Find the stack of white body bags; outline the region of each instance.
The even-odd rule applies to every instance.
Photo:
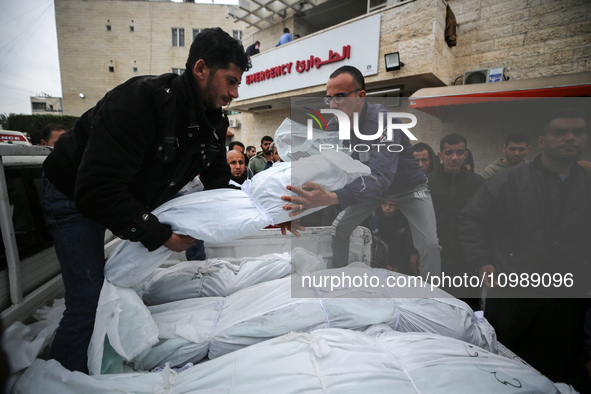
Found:
[[[414,288],[413,298],[393,298],[387,287],[363,288],[342,288],[332,291],[325,289],[305,288],[301,293],[301,276],[293,275],[286,278],[270,281],[246,288],[228,296],[188,299],[147,307],[133,290],[105,282],[97,311],[97,320],[89,352],[89,368],[92,374],[124,372],[130,370],[148,370],[166,363],[176,366],[198,361],[206,357],[212,359],[247,346],[294,331],[308,332],[316,329],[333,327],[362,330],[373,324],[384,323],[398,331],[425,332],[446,335],[496,352],[495,334],[486,321],[480,323],[470,308],[463,302],[452,298],[442,290],[420,287]],[[343,268],[318,272],[324,275],[375,276],[390,276],[385,270],[374,270],[362,263]]]
[[[325,260],[311,252],[300,247],[296,247],[289,253],[280,253],[269,254],[257,257],[244,257],[236,264],[220,259],[210,259],[203,261],[189,261],[176,264],[171,267],[159,270],[142,288],[141,296],[147,305],[157,305],[185,299],[203,297],[224,297],[256,284],[282,278],[292,273],[304,273],[317,271],[328,268]]]
[[[456,393],[460,394],[537,393],[573,393],[567,385],[556,385],[532,368],[518,361],[497,355],[459,340],[431,334],[402,334],[380,325],[369,327],[366,333],[339,329],[322,329],[307,333],[292,333],[242,349],[214,360],[193,366],[177,374],[169,368],[154,373],[134,373],[91,376],[66,370],[53,360],[47,361],[37,360],[18,381],[13,393],[58,392],[64,394],[83,392],[87,394],[112,393],[210,393],[214,392],[235,393],[353,393]]]

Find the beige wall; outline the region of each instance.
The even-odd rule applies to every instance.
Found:
[[[456,59],[458,75],[469,70],[493,67],[505,67],[505,75],[512,80],[566,74],[591,70],[591,2],[586,0],[448,0],[449,4],[455,15],[458,23],[458,46],[452,49]]]
[[[237,130],[231,129],[235,136],[233,140],[241,141],[246,145],[252,145],[256,147],[258,152],[260,149],[260,141],[263,136],[267,135],[274,137],[275,131],[283,121],[286,118],[290,117],[290,110],[281,110],[279,111],[268,111],[256,114],[243,112],[241,116],[242,120],[242,125],[240,129]]]
[[[448,0],[409,0],[381,10],[380,58],[378,74],[365,79],[369,87],[381,89],[406,83],[409,79],[417,80],[426,75],[431,77],[426,83],[438,82],[449,86],[466,71],[492,67],[505,67],[505,75],[513,80],[572,73],[591,69],[591,2],[587,0]],[[306,24],[299,18],[290,18],[261,32],[226,18],[226,8],[222,6],[164,2],[99,0],[55,0],[65,114],[78,115],[94,105],[108,90],[132,76],[170,72],[172,67],[183,68],[189,48],[192,28],[220,26],[229,32],[234,29],[243,30],[243,41],[245,46],[257,40],[261,41],[261,52],[272,52],[285,26],[296,32]],[[272,135],[290,111],[282,110],[240,114],[241,127],[231,129],[237,139],[248,145],[258,146],[263,135]],[[487,130],[487,136],[469,131],[469,143],[479,154],[483,162],[494,161],[506,134],[502,127],[494,127],[498,131]],[[440,138],[450,131],[447,125],[441,125],[438,120],[428,116],[421,123],[421,140],[436,147]],[[320,95],[324,92],[324,84],[249,101],[245,107],[261,106],[273,98],[288,101],[291,96]],[[446,4],[452,8],[457,20],[457,46],[449,48],[444,39]],[[386,72],[382,55],[398,50],[405,65],[400,71]],[[171,47],[171,27],[185,27],[186,47]],[[113,27],[111,32],[106,32],[107,19]],[[136,32],[128,32],[133,19]],[[83,101],[77,97],[81,91],[87,96]],[[110,65],[115,67],[115,73],[107,72]],[[137,75],[132,72],[132,67],[138,67]]]
[[[226,18],[226,6],[218,5],[145,1],[97,0],[55,0],[57,33],[62,85],[64,114],[78,116],[93,106],[112,88],[132,77],[151,74],[156,75],[169,72],[174,68],[184,68],[192,39],[192,28],[220,27],[232,35],[232,30],[245,30],[245,25]],[[171,28],[185,28],[185,47],[172,47]],[[84,93],[86,99],[79,99],[79,93]],[[109,66],[114,66],[114,72],[107,71]],[[107,31],[106,24],[111,24],[111,31]],[[137,67],[137,72],[133,72],[133,67]],[[129,30],[133,24],[134,32]]]

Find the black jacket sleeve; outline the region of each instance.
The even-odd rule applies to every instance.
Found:
[[[86,148],[78,170],[74,198],[77,207],[80,212],[108,228],[117,235],[133,241],[140,241],[150,250],[156,249],[168,240],[172,234],[169,226],[163,224],[133,197],[128,187],[133,177],[140,169],[144,160],[151,159],[150,150],[156,137],[157,111],[155,101],[150,98],[152,91],[147,87],[140,85],[134,89],[116,89],[105,97],[89,116],[91,130]]]

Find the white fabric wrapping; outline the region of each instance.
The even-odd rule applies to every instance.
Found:
[[[146,305],[156,305],[190,298],[227,296],[237,291],[259,283],[281,278],[294,272],[300,273],[311,272],[326,268],[326,261],[313,253],[300,247],[295,247],[291,253],[286,252],[282,254],[270,254],[257,257],[241,257],[239,265],[221,259],[209,259],[205,261],[189,261],[176,264],[170,268],[160,269],[146,284],[143,290],[142,297]]]
[[[91,374],[106,373],[110,371],[124,372],[123,360],[129,360],[147,352],[158,342],[158,329],[149,312],[140,298],[134,290],[113,285],[105,279],[98,302],[94,328],[88,351],[88,367]]]
[[[274,140],[278,151],[278,155],[285,161],[296,161],[304,157],[321,154],[321,145],[324,144],[335,146],[342,146],[342,142],[339,138],[339,131],[328,131],[316,129],[312,129],[312,138],[308,139],[308,130],[307,125],[300,124],[286,117],[275,133]]]
[[[235,264],[219,259],[209,259],[205,261],[189,261],[180,263],[159,272],[150,279],[147,283],[142,296],[144,301],[148,305],[156,305],[190,298],[224,296],[230,295],[241,289],[263,282],[284,277],[291,273],[291,260],[288,253],[267,255],[256,258],[242,258],[240,265]]]
[[[457,393],[461,394],[536,393],[559,393],[557,387],[548,379],[532,368],[517,361],[497,355],[459,340],[430,334],[398,333],[382,327],[371,327],[366,333],[340,329],[324,329],[306,333],[291,333],[189,368],[178,374],[166,367],[162,372],[148,373],[133,373],[93,376],[67,371],[56,362],[37,360],[16,383],[13,393],[47,393],[75,394],[130,393],[167,393],[171,394],[190,393],[337,393],[341,394],[374,393]]]
[[[54,301],[53,306],[49,307],[45,306],[38,310],[33,316],[37,321],[31,324],[27,325],[17,321],[2,332],[2,348],[7,356],[9,370],[12,373],[19,371],[31,365],[40,353],[51,343],[62,316],[65,309],[65,304],[64,299],[59,299]]]
[[[486,321],[478,322],[472,311],[464,302],[451,298],[390,298],[383,288],[343,288],[332,292],[308,289],[309,298],[292,298],[292,289],[300,283],[297,275],[256,285],[239,291],[226,297],[212,297],[183,300],[149,307],[149,314],[135,314],[127,318],[121,313],[116,321],[105,316],[100,324],[121,326],[110,331],[110,335],[132,331],[128,326],[145,326],[143,330],[135,330],[133,340],[139,344],[135,348],[136,357],[118,353],[134,365],[136,369],[148,370],[168,362],[175,366],[198,361],[207,355],[212,359],[247,346],[294,331],[308,332],[315,329],[332,327],[362,330],[373,324],[384,323],[399,331],[426,332],[445,335],[494,351],[496,347],[494,332]],[[105,353],[101,346],[105,341],[101,330],[95,330],[90,351],[92,364],[88,365],[91,373],[118,372],[121,368],[110,360],[100,360],[98,355]],[[321,271],[325,275],[337,275],[343,271],[351,276],[380,275],[383,270],[374,270],[360,263],[340,269]],[[147,327],[156,323],[160,343],[152,348],[140,344],[150,342],[150,337],[142,338],[148,332]],[[131,291],[128,296],[135,296],[134,308],[117,307],[120,311],[133,310],[142,305],[140,298]],[[434,295],[426,288],[416,288],[415,297]],[[108,337],[111,343],[123,343],[121,339]],[[447,295],[441,289],[434,294]],[[106,282],[105,286],[115,286]]]
[[[293,163],[279,163],[253,177],[251,184],[245,187],[248,191],[227,189],[206,191],[179,197],[169,201],[153,211],[162,223],[169,224],[175,233],[188,235],[206,242],[218,243],[232,240],[253,234],[270,224],[268,218],[277,224],[289,221],[298,217],[289,218],[290,211],[282,209],[285,202],[281,200],[281,195],[288,195],[287,185],[299,186],[308,181],[316,182],[331,191],[340,189],[357,177],[371,174],[368,167],[340,152],[328,151],[320,155],[312,156]],[[151,253],[139,242],[122,241],[111,253],[105,265],[105,277],[113,283],[125,287],[135,286],[145,281],[170,255],[171,251],[163,246]],[[315,210],[308,210],[303,214],[310,214]],[[261,206],[266,213],[261,214]]]

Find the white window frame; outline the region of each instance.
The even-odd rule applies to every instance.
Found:
[[[184,28],[171,28],[172,42],[172,46],[175,47],[184,47],[185,45],[185,41],[184,36],[185,38],[184,32]]]
[[[240,30],[233,30],[233,38],[234,38],[240,42],[242,42],[242,31]]]

